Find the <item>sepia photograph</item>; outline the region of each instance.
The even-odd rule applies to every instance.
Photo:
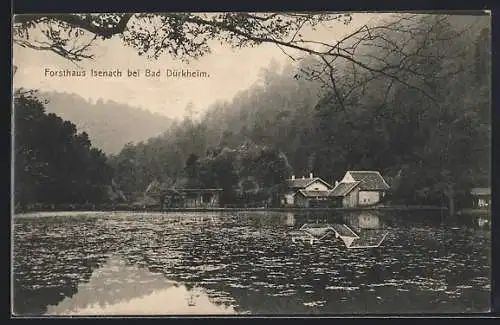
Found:
[[[457,12],[202,12],[19,14],[12,17],[11,214],[11,317],[166,316],[326,316],[475,314],[491,311],[491,136],[491,11]]]

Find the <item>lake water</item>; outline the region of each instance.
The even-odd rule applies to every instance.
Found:
[[[461,222],[443,223],[439,215],[426,212],[413,213],[328,215],[258,212],[232,213],[102,213],[56,213],[39,216],[18,216],[14,218],[13,308],[16,315],[131,315],[242,314],[272,315],[281,314],[311,314],[422,313],[486,312],[490,309],[491,229]],[[305,224],[344,223],[360,235],[377,238],[387,234],[380,247],[351,249],[333,234],[313,243],[293,241],[290,235]]]

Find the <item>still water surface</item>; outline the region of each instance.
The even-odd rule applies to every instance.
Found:
[[[443,224],[438,217],[425,212],[402,215],[361,214],[316,216],[286,213],[247,212],[243,213],[152,214],[144,213],[97,213],[14,217],[14,313],[20,315],[141,315],[196,314],[288,314],[409,313],[480,312],[489,310],[490,296],[490,230],[467,224]],[[361,236],[378,237],[382,232],[389,233],[379,248],[349,249],[332,234],[313,244],[292,241],[289,233],[307,223],[326,223],[346,223]]]

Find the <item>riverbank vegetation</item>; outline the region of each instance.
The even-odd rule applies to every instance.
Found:
[[[16,195],[22,203],[52,200],[81,201],[111,200],[101,187],[112,183],[124,195],[114,195],[114,200],[141,201],[153,181],[163,187],[223,188],[222,204],[276,204],[276,196],[284,180],[292,174],[307,175],[311,172],[331,183],[340,179],[346,170],[378,170],[390,181],[391,189],[388,198],[394,204],[428,204],[449,207],[451,213],[466,201],[469,188],[475,186],[489,186],[491,139],[490,94],[490,29],[488,17],[470,17],[438,15],[403,15],[348,40],[342,46],[342,51],[353,51],[353,55],[330,58],[309,53],[301,62],[280,67],[275,61],[262,71],[260,80],[253,86],[237,94],[232,101],[215,103],[200,117],[187,116],[174,124],[162,135],[137,144],[127,144],[119,153],[105,158],[98,150],[91,148],[84,135],[76,135],[73,127],[62,121],[52,123],[66,132],[61,134],[61,142],[37,141],[36,145],[52,150],[50,157],[24,164],[19,160],[15,167],[21,169],[39,162],[48,164],[56,173],[42,181],[33,179],[34,171],[18,170]],[[27,133],[33,123],[39,124],[36,135],[55,136],[56,132],[42,132],[56,117],[44,116],[30,122],[20,119],[16,129]],[[30,101],[16,100],[16,108],[34,106]],[[24,156],[22,139],[15,147]]]
[[[16,206],[22,210],[35,203],[44,204],[58,204],[71,202],[79,205],[91,202],[100,203],[107,199],[107,189],[112,180],[112,170],[105,155],[99,149],[92,147],[88,135],[84,132],[79,133],[75,125],[68,121],[63,120],[55,114],[47,114],[43,102],[36,97],[36,93],[20,90],[15,92],[14,105],[14,197]]]

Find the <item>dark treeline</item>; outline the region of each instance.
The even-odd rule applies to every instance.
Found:
[[[45,104],[32,92],[17,90],[14,97],[14,196],[16,207],[20,209],[25,209],[30,205],[37,204],[54,205],[68,203],[82,204],[89,203],[96,204],[107,200],[109,188],[112,181],[112,170],[107,161],[107,157],[98,149],[92,147],[86,132],[78,133],[75,125],[62,119],[54,114],[45,112]]]
[[[346,170],[364,169],[380,171],[391,184],[390,198],[394,203],[448,205],[454,208],[472,186],[488,186],[490,174],[490,31],[487,19],[477,17],[465,24],[460,17],[424,15],[412,20],[404,19],[406,25],[395,28],[374,29],[380,36],[357,48],[359,59],[385,63],[379,71],[368,71],[347,61],[327,62],[334,65],[329,74],[314,74],[324,63],[308,56],[297,66],[291,65],[283,67],[274,62],[262,71],[260,80],[252,87],[236,95],[231,102],[216,102],[199,118],[187,118],[176,122],[162,135],[137,144],[126,144],[119,154],[107,158],[113,170],[113,178],[130,202],[142,198],[147,189],[162,187],[224,188],[223,204],[242,203],[272,203],[286,177],[307,175],[311,172],[331,183],[341,178]],[[93,179],[80,169],[92,171],[92,167],[79,167],[86,159],[69,167],[67,162],[56,162],[78,172],[76,176],[85,180]],[[66,195],[72,195],[80,182],[71,176],[64,180]],[[36,186],[51,186],[36,179]],[[384,74],[385,69],[392,69],[390,78]],[[104,179],[109,183],[111,177],[106,171]],[[330,76],[336,81],[333,85],[328,83]],[[95,161],[104,161],[99,154]]]

